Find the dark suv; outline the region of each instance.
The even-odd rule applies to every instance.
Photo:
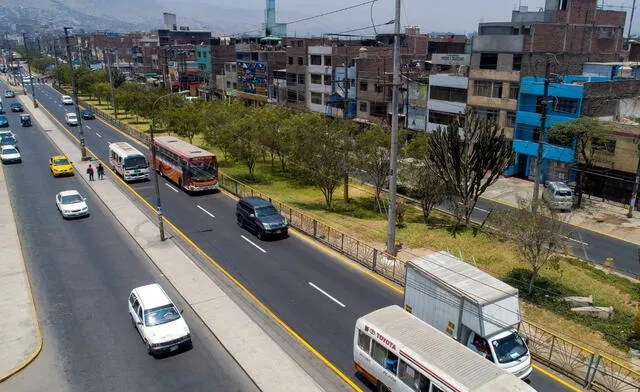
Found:
[[[258,197],[243,197],[237,202],[236,213],[237,224],[241,227],[245,227],[255,232],[259,239],[263,239],[267,236],[272,235],[281,235],[286,237],[288,234],[288,222],[269,201],[263,199]]]

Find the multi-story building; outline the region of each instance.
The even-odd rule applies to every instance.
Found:
[[[465,112],[466,108],[468,81],[467,72],[468,72],[469,56],[462,54],[435,54],[432,59],[432,63],[438,72],[437,74],[430,75],[429,80],[426,123],[426,130],[431,132],[450,123],[455,117]]]
[[[235,43],[237,70],[237,87],[236,95],[238,99],[249,105],[262,105],[268,102],[270,97],[275,96],[275,87],[272,82],[275,70],[276,71],[285,69],[287,60],[286,52],[278,39],[247,38]]]
[[[520,78],[524,76],[543,75],[546,61],[551,61],[553,74],[582,74],[582,63],[589,61],[619,61],[624,57],[622,35],[625,22],[625,12],[603,10],[598,8],[596,0],[546,0],[544,12],[528,12],[527,6],[512,12],[511,22],[491,23],[480,23],[478,33],[474,38],[473,42],[469,80],[469,94],[467,103],[473,108],[476,113],[490,120],[496,120],[511,135],[514,129],[509,126],[515,115]],[[549,58],[548,53],[555,54],[555,59]]]
[[[329,45],[318,45],[307,47],[307,67],[305,76],[307,89],[306,106],[312,111],[326,113],[329,103],[329,99],[333,89],[333,72],[332,61],[333,47]]]

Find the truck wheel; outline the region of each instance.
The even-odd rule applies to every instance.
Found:
[[[378,382],[377,390],[380,392],[390,392],[392,391],[381,382]]]

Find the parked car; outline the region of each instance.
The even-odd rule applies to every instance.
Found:
[[[67,95],[62,95],[61,100],[62,104],[65,105],[73,105],[74,103],[72,97],[71,97]]]
[[[7,117],[3,115],[0,115],[0,127],[9,127],[9,123]]]
[[[57,177],[65,175],[74,175],[74,172],[72,164],[66,156],[62,155],[58,155],[56,156],[52,156],[49,160],[49,165],[51,173],[54,177]]]
[[[4,97],[7,98],[11,98],[15,97],[15,94],[13,90],[5,90]]]
[[[246,228],[256,233],[259,239],[263,239],[267,236],[274,235],[281,235],[286,237],[288,234],[288,222],[270,202],[261,198],[260,197],[244,197],[239,200],[236,207],[236,214],[237,224],[242,228]]]
[[[3,164],[12,163],[20,163],[22,162],[20,153],[18,149],[14,146],[0,146],[0,159]]]
[[[10,136],[15,138],[15,134],[10,130],[0,130],[0,139]]]
[[[81,111],[81,115],[82,119],[86,120],[90,120],[95,119],[95,114],[93,110],[91,109],[86,109]]]
[[[81,195],[77,190],[67,190],[61,192],[56,195],[56,207],[65,219],[85,216],[89,215],[89,210],[86,202],[86,198]]]
[[[566,184],[559,181],[552,181],[547,183],[542,195],[543,199],[551,209],[555,209],[567,211],[571,211],[573,204],[573,190]]]
[[[67,125],[72,126],[77,126],[78,124],[78,118],[76,114],[74,113],[66,113],[65,116],[65,121]]]
[[[178,350],[181,345],[191,349],[192,344],[190,331],[183,317],[169,297],[159,284],[155,283],[135,288],[131,291],[128,301],[128,307],[131,321],[140,334],[147,348],[148,353],[152,355],[163,352],[173,352]]]
[[[13,112],[23,112],[24,110],[23,106],[21,103],[17,102],[14,102],[10,104],[10,110]]]

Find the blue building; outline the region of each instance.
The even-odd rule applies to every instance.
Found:
[[[541,130],[541,120],[543,108],[544,82],[544,77],[522,77],[520,85],[513,142],[513,149],[516,154],[515,163],[504,174],[522,176],[533,180],[536,175],[536,165],[538,149],[538,135]],[[584,83],[611,80],[611,77],[585,76],[562,76],[550,83],[548,93],[546,130],[559,123],[573,121],[581,117],[585,88]],[[569,170],[575,159],[575,143],[568,145],[554,144],[555,140],[550,140],[548,132],[544,132],[544,143],[541,181],[564,181],[573,180],[576,175]]]

